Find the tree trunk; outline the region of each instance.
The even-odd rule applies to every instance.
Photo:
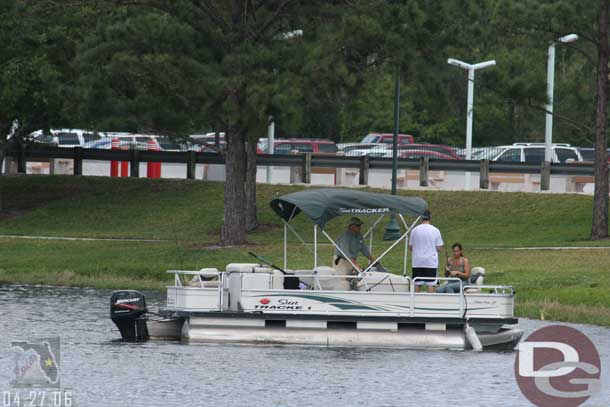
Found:
[[[225,137],[226,144],[225,155],[225,161],[226,177],[224,189],[224,222],[221,233],[221,245],[241,245],[246,243],[246,197],[245,193],[246,173],[246,165],[247,161],[244,137],[242,130],[236,127],[229,127],[226,132]]]
[[[247,160],[245,189],[246,199],[246,230],[249,231],[256,229],[258,226],[257,216],[256,195],[257,153],[257,143],[253,141],[246,142],[246,150]]]
[[[600,5],[598,17],[597,38],[598,46],[597,92],[596,138],[595,147],[595,187],[591,239],[596,240],[608,238],[608,213],[609,183],[607,158],[608,106],[608,78],[609,70],[608,65],[610,53],[609,49],[608,32],[610,0],[600,0]]]
[[[3,183],[2,178],[4,174],[3,173],[3,168],[5,156],[5,146],[4,144],[0,146],[0,211],[1,213],[4,209],[3,202]]]

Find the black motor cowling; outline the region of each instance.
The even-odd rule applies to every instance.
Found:
[[[143,294],[134,290],[113,291],[110,301],[110,316],[112,320],[118,328],[124,340],[137,341],[146,341],[149,337],[147,328],[145,315],[147,311],[145,298]]]

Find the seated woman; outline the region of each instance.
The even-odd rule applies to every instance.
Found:
[[[460,293],[460,286],[467,284],[471,271],[471,266],[469,260],[463,256],[463,249],[461,243],[454,243],[452,246],[453,257],[447,259],[447,264],[445,268],[445,277],[455,277],[460,278],[461,281],[451,281],[448,283],[439,287],[436,291],[438,293]]]

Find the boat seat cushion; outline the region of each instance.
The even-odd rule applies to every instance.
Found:
[[[194,275],[190,281],[188,285],[190,286],[188,287],[199,287],[203,286],[205,288],[218,288],[219,284],[217,277],[206,276],[202,275],[200,280],[199,276],[195,275]]]
[[[240,272],[245,273],[254,272],[256,268],[260,267],[260,265],[256,263],[231,263],[226,266],[226,271],[230,273],[231,272]]]
[[[480,286],[483,285],[485,274],[485,269],[482,267],[473,267],[471,270],[471,274],[468,283],[470,285]],[[468,293],[477,293],[482,290],[479,288],[470,287],[463,290]]]
[[[485,275],[485,269],[482,267],[474,267],[471,269],[471,273],[469,279],[469,284],[476,285],[482,285]]]
[[[217,288],[219,283],[218,280],[218,276],[213,274],[220,272],[215,268],[203,268],[198,271],[201,272],[200,276],[194,275],[193,276],[188,285],[188,286],[193,287],[201,287],[200,278],[205,288]]]
[[[385,272],[366,272],[361,280],[357,284],[357,290],[360,291],[383,292],[409,292],[410,287],[408,279],[404,277]]]
[[[334,268],[326,266],[320,266],[315,269],[317,276],[317,281],[319,285],[316,282],[316,278],[314,278],[314,270],[297,270],[293,273],[301,276],[300,280],[308,286],[316,289],[338,291],[351,291],[350,280],[344,276],[338,275]]]

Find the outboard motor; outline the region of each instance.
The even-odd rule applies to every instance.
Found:
[[[124,340],[133,341],[145,341],[149,339],[145,314],[147,311],[145,298],[143,294],[134,290],[113,291],[110,301],[110,316],[112,320],[118,328]]]

